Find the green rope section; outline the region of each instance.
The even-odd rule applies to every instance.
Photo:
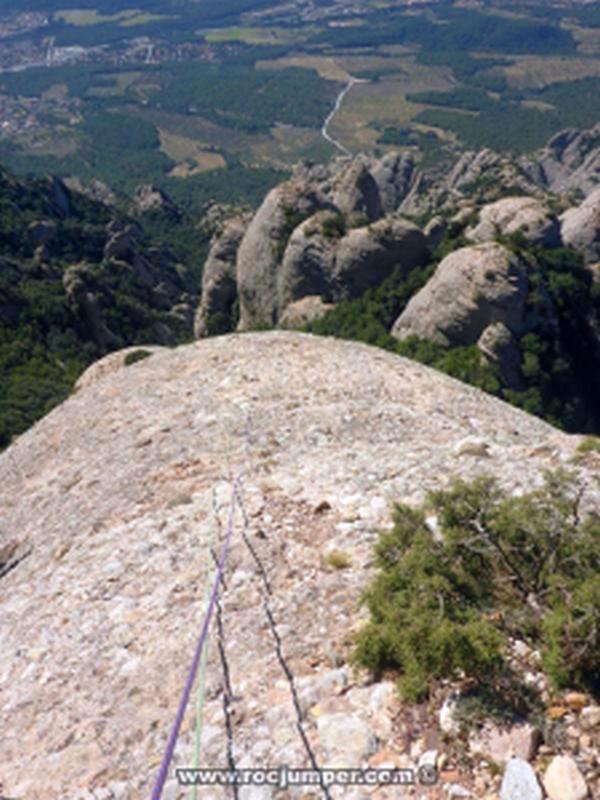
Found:
[[[208,636],[202,650],[197,697],[196,710],[195,746],[194,763],[194,769],[199,769],[204,705],[205,701],[206,681],[206,673],[208,642]],[[207,567],[205,587],[205,608],[208,602],[210,593],[212,566],[211,565],[210,555],[214,540],[215,530],[215,517],[214,504],[215,496],[213,490],[213,502],[211,508],[208,547],[207,549],[209,556]],[[192,787],[192,800],[197,800],[198,787],[195,783]]]

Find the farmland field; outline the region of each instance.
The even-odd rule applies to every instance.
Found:
[[[600,3],[507,2],[489,0],[474,8],[455,2],[408,4],[358,0],[351,7],[339,0],[280,5],[274,0],[202,0],[147,0],[129,4],[123,0],[27,0],[18,15],[9,0],[0,0],[0,158],[22,172],[52,171],[84,180],[100,179],[116,192],[130,193],[142,179],[166,187],[192,185],[229,179],[232,169],[255,193],[253,175],[269,183],[271,170],[284,174],[298,159],[328,160],[337,150],[320,132],[341,91],[356,78],[329,126],[329,133],[351,152],[381,153],[401,146],[441,166],[463,149],[486,146],[519,153],[540,147],[554,133],[567,126],[589,126],[600,120]]]

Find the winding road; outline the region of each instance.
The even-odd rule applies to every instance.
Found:
[[[346,85],[338,95],[333,109],[326,118],[322,126],[321,131],[322,136],[331,144],[343,153],[345,157],[350,158],[354,155],[348,149],[328,133],[328,128],[336,114],[338,112],[345,97],[352,87],[354,85],[358,83],[366,83],[368,81],[351,77]]]

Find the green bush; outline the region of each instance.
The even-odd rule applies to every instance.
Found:
[[[335,215],[327,218],[323,221],[322,228],[322,233],[326,238],[335,239],[342,237],[346,232],[346,223],[342,214],[335,214]]]
[[[572,476],[564,472],[547,473],[543,487],[522,496],[505,496],[492,478],[483,477],[469,483],[458,480],[447,490],[432,492],[420,510],[401,505],[395,507],[392,530],[381,534],[375,549],[378,572],[362,597],[370,612],[370,620],[358,635],[354,661],[376,672],[392,667],[400,670],[399,686],[404,696],[413,701],[423,696],[434,681],[466,676],[482,684],[492,684],[507,675],[507,650],[510,637],[521,639],[541,651],[544,665],[554,686],[585,685],[600,668],[600,519],[594,515],[582,521],[580,507],[582,491]],[[435,535],[425,521],[427,509],[436,513],[440,535]]]
[[[342,550],[334,549],[327,554],[324,560],[325,564],[330,567],[337,570],[341,570],[349,568],[351,565],[351,560],[348,554]]]
[[[130,366],[151,356],[152,355],[151,351],[146,350],[142,349],[137,349],[130,352],[125,356],[124,361],[124,366]]]

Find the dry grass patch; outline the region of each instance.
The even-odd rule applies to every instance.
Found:
[[[507,66],[502,70],[511,88],[520,89],[540,89],[551,84],[572,81],[590,77],[600,77],[600,59],[563,58],[524,57],[515,59],[513,63]]]
[[[111,15],[105,15],[100,13],[96,10],[88,9],[70,9],[57,11],[53,14],[55,19],[77,27],[85,27],[112,22],[118,22],[129,17],[135,16],[141,13],[139,9],[133,9],[127,10]]]
[[[580,28],[575,26],[563,25],[565,29],[569,30],[576,41],[578,45],[578,50],[581,54],[588,55],[593,55],[600,54],[600,29],[596,28]]]
[[[543,112],[550,112],[556,110],[552,104],[541,101],[531,100],[522,100],[520,105],[525,108],[531,108],[536,109]]]
[[[148,13],[136,8],[137,9],[129,9],[113,14],[103,14],[94,9],[69,9],[56,11],[54,14],[55,19],[77,27],[88,27],[113,22],[123,27],[127,27],[146,24],[155,21],[172,18],[166,15]]]
[[[279,44],[291,41],[290,34],[284,29],[278,28],[274,28],[230,27],[232,28],[215,29],[211,29],[207,31],[198,31],[198,34],[203,35],[207,42],[211,43],[238,42],[242,42],[248,44]]]
[[[251,148],[252,155],[257,161],[267,164],[271,161],[275,161],[280,168],[295,163],[309,151],[311,151],[323,141],[320,132],[314,129],[303,128],[282,124],[277,124],[271,130],[271,137],[265,140],[257,141]]]
[[[129,16],[118,23],[122,27],[130,27],[147,24],[152,22],[169,19],[173,19],[171,16],[144,12],[140,12],[132,16]]]
[[[41,97],[48,100],[52,100],[63,101],[67,99],[69,95],[69,90],[67,84],[54,84],[42,93]]]
[[[382,80],[377,83],[357,84],[348,92],[340,109],[329,126],[330,135],[352,150],[374,147],[380,134],[378,128],[391,127],[406,127],[425,106],[410,102],[406,98],[403,86],[399,82]]]
[[[201,173],[223,168],[226,166],[225,159],[220,154],[207,152],[197,157],[193,163],[180,162],[169,172],[169,176],[172,177],[184,179]]]
[[[167,132],[161,129],[159,133],[162,151],[172,159],[178,162],[169,175],[173,177],[185,178],[192,175],[225,167],[226,163],[224,157],[219,153],[207,150],[205,143]]]
[[[343,82],[348,82],[351,76],[346,69],[341,66],[338,60],[331,57],[317,56],[292,55],[277,59],[268,61],[259,61],[255,64],[257,69],[284,69],[290,67],[294,67],[315,70],[322,79]]]
[[[160,131],[178,138],[190,140],[199,145],[201,150],[212,149],[242,155],[246,154],[252,142],[258,138],[232,129],[220,126],[202,117],[171,113],[149,108],[137,106],[131,106],[137,116],[151,123]]]

